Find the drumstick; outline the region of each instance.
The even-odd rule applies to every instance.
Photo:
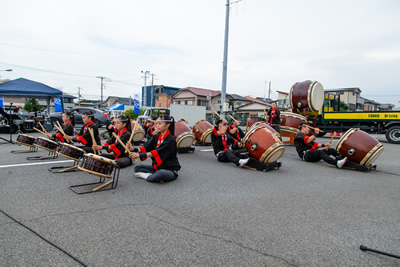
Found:
[[[114,180],[111,180],[97,187],[92,190],[94,192],[114,182],[112,181]]]
[[[232,120],[236,121],[235,117],[234,119],[229,113],[228,115]]]
[[[127,152],[128,154],[130,151],[126,146],[115,133],[114,131],[112,134],[116,139],[123,147]],[[136,161],[137,161],[136,157],[135,160]]]
[[[246,134],[248,129],[249,119],[248,119],[246,123],[246,125],[245,134]]]
[[[33,129],[41,133],[46,136],[48,135],[42,131],[41,131],[38,129],[34,127],[33,128]]]
[[[90,134],[92,138],[92,141],[95,146],[97,146],[97,145],[94,135],[93,130],[92,128],[88,128]],[[98,153],[98,155],[100,155],[100,151],[97,151]],[[94,154],[96,154],[96,149],[95,151],[94,149]]]
[[[331,144],[333,139],[336,134],[336,131],[335,131],[332,136],[330,140],[329,145]],[[326,149],[328,152],[328,147]]]
[[[65,132],[64,132],[62,127],[58,120],[57,119],[57,123],[58,127],[56,127],[62,134],[63,136],[66,135]],[[68,142],[66,143],[71,143],[70,140],[65,140]],[[56,126],[55,124],[54,126]]]
[[[47,135],[47,131],[46,130],[40,122],[37,123],[41,126],[41,127],[44,133],[45,132]]]
[[[303,125],[311,129],[315,130],[316,128],[313,127],[306,124]],[[324,133],[324,131],[320,130],[320,132]]]

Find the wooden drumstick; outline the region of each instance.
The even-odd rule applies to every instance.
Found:
[[[246,123],[246,125],[245,134],[246,134],[248,129],[249,119],[248,119]]]
[[[121,145],[127,152],[128,154],[130,151],[126,146],[115,133],[114,131],[112,134]],[[137,161],[137,159],[134,160]]]
[[[234,121],[236,121],[235,117],[234,119],[230,114],[227,115]]]
[[[45,132],[47,135],[47,131],[46,130],[40,122],[37,123],[41,126],[41,127],[44,133]]]
[[[58,128],[56,127],[62,134],[64,137],[66,135],[61,125],[57,119],[57,122]],[[68,142],[66,143],[71,143],[70,140],[65,140]]]
[[[94,192],[114,182],[112,181],[114,180],[111,180],[97,187],[92,190]]]
[[[33,128],[33,129],[41,133],[47,137],[47,134],[40,130],[34,127]]]
[[[90,134],[92,138],[92,141],[95,146],[97,146],[97,145],[94,135],[93,130],[92,128],[88,128]],[[100,152],[100,151],[97,151],[98,155],[102,154]],[[96,154],[96,150],[94,150],[94,154]]]
[[[316,128],[313,127],[306,124],[303,125],[311,129],[315,130]],[[324,133],[324,131],[320,130],[321,133]]]
[[[335,135],[336,135],[336,131],[335,131],[332,136],[330,140],[329,144],[330,146],[332,142]],[[328,151],[328,147],[327,146],[326,151]]]

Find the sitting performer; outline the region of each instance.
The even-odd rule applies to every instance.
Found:
[[[115,117],[112,117],[110,121],[108,122],[107,122],[106,126],[107,132],[108,132],[110,137],[114,136],[111,134],[118,131],[117,130],[115,126],[114,119],[115,121]]]
[[[70,136],[74,135],[75,118],[74,117],[73,113],[69,111],[67,111],[62,114],[62,119],[64,123],[62,127],[63,130],[65,134]],[[63,143],[67,141],[64,137],[62,133],[59,131],[57,131],[53,134],[47,133],[48,138],[53,139],[57,141],[63,142]]]
[[[320,130],[318,128],[314,128],[315,134],[309,137],[310,128],[306,126],[306,123],[302,123],[299,127],[300,131],[296,134],[294,142],[297,152],[300,158],[305,161],[310,162],[317,162],[321,160],[321,159],[328,163],[332,164],[338,167],[338,168],[342,168],[348,159],[346,158],[339,160],[336,158],[338,154],[335,148],[331,148],[331,144],[321,144],[314,141]],[[327,147],[329,150],[323,149],[317,149],[323,147]],[[333,159],[331,155],[335,157]]]
[[[233,121],[232,119],[231,125],[228,126],[227,133],[228,134],[234,139],[239,142],[242,142],[242,138],[245,136],[242,130],[238,126],[240,125],[240,121],[235,117]],[[233,145],[232,146],[232,150],[244,149],[241,146],[241,148],[237,145],[239,144],[235,144]]]
[[[145,123],[146,133],[146,138],[148,142],[154,135],[158,133],[154,124],[154,121],[158,119],[157,118],[156,116],[153,116],[151,120],[149,120]]]
[[[111,133],[111,137],[103,146],[99,145],[93,145],[92,147],[94,151],[99,151],[104,148],[109,153],[113,152],[113,154],[101,154],[105,157],[111,159],[115,159],[118,166],[122,168],[132,165],[132,161],[129,157],[129,155],[115,137]],[[129,141],[131,133],[131,125],[129,116],[121,115],[114,119],[114,123],[116,130],[116,134],[123,143],[125,144]]]
[[[281,123],[280,112],[277,107],[277,103],[275,101],[271,103],[271,107],[268,111],[267,109],[265,110],[266,114],[265,115],[266,119],[270,126],[274,128],[279,134],[280,132],[280,125]]]
[[[82,115],[82,120],[84,124],[84,128],[83,126],[80,131],[77,135],[73,136],[65,135],[64,138],[71,141],[76,142],[82,143],[84,146],[77,146],[89,153],[93,153],[93,151],[92,147],[93,143],[91,135],[88,129],[90,128],[93,129],[93,132],[96,143],[99,144],[101,143],[100,140],[98,128],[94,122],[94,114],[90,112],[84,112]]]
[[[215,155],[216,155],[218,161],[223,162],[233,162],[237,165],[243,167],[249,160],[249,158],[241,154],[239,150],[230,150],[229,145],[233,144],[237,144],[240,149],[242,147],[242,143],[235,140],[228,134],[226,134],[227,126],[227,121],[224,119],[216,121],[216,125],[213,129],[213,131],[211,134],[211,138]]]
[[[173,117],[166,115],[161,115],[155,122],[158,133],[142,146],[138,148],[133,148],[129,142],[128,147],[132,152],[129,153],[130,158],[134,159],[137,158],[144,160],[150,156],[152,159],[152,165],[139,164],[134,167],[135,176],[146,180],[149,182],[166,182],[175,180],[178,176],[178,172],[181,168],[177,156],[177,145],[174,137],[175,123]]]

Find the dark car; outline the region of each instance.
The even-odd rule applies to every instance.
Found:
[[[109,120],[108,115],[101,111],[102,110],[92,108],[84,107],[75,107],[70,109],[67,111],[71,111],[74,114],[75,120],[76,125],[83,125],[82,116],[83,112],[90,112],[94,113],[94,122],[99,128],[105,125],[106,125]],[[58,120],[61,124],[62,122],[62,112],[51,112],[50,115],[51,121],[55,122]]]

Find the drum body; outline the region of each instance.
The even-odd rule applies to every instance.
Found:
[[[282,123],[281,121],[280,129],[281,133],[296,133],[299,131],[299,127],[301,123],[307,123],[307,121],[305,117],[301,115],[295,113],[287,112],[281,112],[281,117]]]
[[[41,148],[52,152],[57,150],[58,146],[57,142],[55,142],[51,140],[45,138],[39,137],[38,137],[35,142],[34,145]]]
[[[178,149],[179,148],[184,148],[191,147],[194,141],[195,137],[190,128],[186,123],[181,121],[177,121],[176,123],[175,121],[175,131],[174,136],[176,140]]]
[[[90,174],[104,178],[111,178],[111,174],[115,167],[117,166],[115,161],[110,159],[89,153],[83,155],[83,158],[79,167],[77,168],[80,170]]]
[[[295,83],[291,88],[289,96],[289,101],[291,106],[294,110],[298,109],[301,111],[308,108],[312,112],[318,112],[322,108],[324,101],[324,90],[323,86],[319,82],[307,80],[308,81],[299,82]]]
[[[16,142],[18,144],[27,146],[32,147],[34,147],[34,142],[35,144],[36,137],[34,137],[24,134],[18,134],[18,136]]]
[[[209,144],[212,143],[211,138],[211,134],[213,129],[213,125],[207,121],[203,120],[199,120],[201,121],[196,122],[193,127],[193,134],[195,135],[196,139],[202,142],[203,143]]]
[[[85,152],[83,149],[79,148],[69,144],[63,143],[62,142],[59,146],[58,151],[57,153],[62,156],[76,161],[80,161],[83,156]]]
[[[139,123],[137,123],[136,128],[136,130],[135,127],[135,122],[133,121],[131,121],[132,132],[134,128],[135,132],[134,130],[132,141],[135,142],[140,142],[144,139],[145,135],[145,132],[142,127]]]
[[[265,164],[275,162],[283,155],[285,149],[283,144],[277,135],[266,127],[262,125],[257,125],[259,126],[252,127],[246,134],[243,140],[244,145],[250,156],[256,159]]]
[[[379,142],[376,138],[363,131],[358,128],[351,128],[340,138],[337,144],[336,149],[343,157],[347,157],[351,161],[367,167],[371,165],[382,153],[384,149],[383,144]]]

